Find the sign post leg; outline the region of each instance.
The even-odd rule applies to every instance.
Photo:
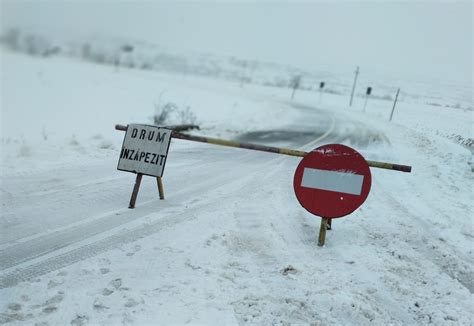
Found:
[[[139,173],[138,173],[136,177],[135,183],[130,201],[129,206],[130,210],[131,209],[135,208],[135,204],[137,197],[143,174]]]
[[[159,194],[160,200],[163,200],[164,198],[164,190],[163,186],[162,179],[161,177],[157,177],[157,182]]]
[[[327,218],[322,218],[321,222],[320,231],[319,235],[318,246],[324,246],[325,242],[326,233],[328,220],[330,220]]]
[[[367,111],[366,110],[366,108],[368,100],[369,95],[366,95],[365,104],[364,102],[363,112]]]

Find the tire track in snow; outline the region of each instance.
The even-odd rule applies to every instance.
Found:
[[[166,228],[185,221],[189,219],[190,213],[186,212],[179,214],[173,212],[161,218],[156,223],[147,223],[141,226],[133,229],[120,231],[119,233],[104,237],[100,233],[98,239],[90,238],[59,250],[55,250],[52,255],[46,255],[35,260],[30,260],[25,267],[20,266],[12,271],[8,271],[0,276],[0,289],[13,286],[22,281],[26,281],[35,278],[85,259],[93,257],[103,252],[116,248],[117,246],[125,244],[150,235],[163,230]],[[212,206],[212,202],[199,206],[195,206],[194,209],[201,209],[207,206]]]
[[[154,207],[150,207],[141,217],[131,223],[98,234],[67,246],[60,249],[56,249],[48,254],[43,254],[38,257],[29,259],[22,264],[16,265],[3,271],[0,275],[0,289],[13,286],[19,282],[32,279],[67,266],[79,261],[92,257],[121,245],[146,237],[164,230],[168,227],[195,219],[196,212],[213,207],[217,210],[222,204],[221,198],[226,199],[229,195],[223,190],[219,196],[215,199],[201,203],[191,200],[196,204],[189,204],[190,208],[180,214],[175,208],[163,216],[157,215],[152,213]],[[219,194],[221,188],[225,188],[234,183],[241,184],[243,178],[231,178],[231,181],[227,175],[227,180],[219,179],[212,182],[214,185],[212,192]],[[266,170],[267,162],[262,164],[258,170],[244,177],[249,180],[253,179],[255,174],[259,174]],[[210,187],[210,183],[185,190],[187,193],[193,193]],[[242,189],[247,187],[245,184],[240,186]]]
[[[121,231],[117,234],[103,238],[104,234],[109,233],[111,228],[126,227],[130,218],[130,214],[122,214],[127,210],[121,209],[105,213],[89,222],[69,228],[24,241],[0,251],[0,262],[3,269],[3,274],[0,278],[0,287],[7,287],[22,281],[36,277],[105,251],[120,243],[132,241],[141,235],[145,236],[159,231],[159,227],[147,228],[149,227],[137,228],[131,231]],[[180,192],[184,194],[189,194],[232,182],[232,176],[227,176],[224,172],[225,177],[216,179],[204,178],[204,182],[200,181],[199,186],[195,187],[188,187]],[[118,194],[113,191],[117,189],[116,185],[108,185],[110,189],[105,198],[103,189],[94,192],[98,195],[93,202],[114,201]],[[139,220],[149,216],[155,207],[147,206],[157,200],[152,200],[141,205],[143,207],[139,214],[131,214]],[[325,138],[334,130],[335,118],[331,115],[331,127],[319,138],[302,147],[307,147]],[[266,167],[282,157],[277,157],[264,163],[259,163],[257,173],[263,174],[267,173]],[[252,152],[239,155],[240,160],[252,161],[256,157]],[[95,187],[100,180],[83,183],[74,189],[86,187]],[[75,248],[79,243],[90,241],[97,237],[95,242]],[[55,202],[59,205],[64,204],[64,198],[56,198]],[[91,203],[85,199],[78,206]],[[184,221],[184,217],[177,220],[177,222]],[[167,215],[163,219],[170,219],[171,217]],[[186,212],[178,216],[190,214]],[[215,165],[211,166],[215,170]]]
[[[377,181],[375,185],[379,187],[377,197],[379,201],[385,202],[387,206],[392,208],[391,212],[399,212],[398,216],[404,216],[404,220],[411,221],[418,224],[418,226],[410,226],[399,220],[392,220],[399,226],[399,231],[397,237],[409,244],[416,249],[416,253],[424,259],[427,260],[436,266],[444,273],[467,289],[471,294],[474,293],[473,264],[472,260],[468,257],[461,257],[460,253],[456,252],[455,248],[451,246],[445,241],[440,240],[440,234],[427,222],[420,218],[414,213],[408,209],[392,195],[384,189],[384,187]],[[418,228],[424,228],[427,237],[419,238]]]
[[[37,237],[24,241],[20,241],[15,245],[9,246],[0,251],[0,267],[4,270],[21,263],[34,258],[48,253],[102,232],[105,232],[111,228],[125,224],[136,218],[141,218],[147,214],[151,213],[157,209],[153,204],[159,202],[159,209],[169,209],[168,203],[181,196],[187,197],[194,193],[200,193],[205,190],[214,188],[227,182],[233,178],[226,173],[214,173],[219,171],[223,172],[227,169],[225,163],[217,166],[214,163],[213,175],[209,175],[198,183],[194,183],[184,188],[174,190],[167,198],[169,202],[158,201],[155,199],[140,203],[140,208],[132,211],[125,208],[110,211],[98,215],[82,223],[68,227]],[[120,195],[125,191],[113,184],[108,184],[106,189],[95,190],[93,193],[98,195],[94,202],[110,201],[117,202],[116,198],[124,199]],[[74,206],[88,207],[91,203],[88,199],[84,201],[79,198],[74,200]],[[253,160],[252,156],[246,153],[240,156],[242,160],[249,162]],[[119,204],[122,208],[125,206],[126,201],[122,200]],[[63,204],[65,210],[71,209],[68,204]],[[74,189],[80,192],[84,190]],[[70,202],[68,196],[66,202]],[[51,206],[58,208],[55,204]],[[52,199],[56,202],[59,199]],[[201,164],[200,168],[204,168]]]
[[[13,248],[8,248],[0,252],[1,263],[4,268],[0,276],[0,288],[11,287],[21,281],[25,281],[64,267],[84,259],[89,258],[125,243],[159,232],[163,227],[175,225],[186,221],[186,217],[190,215],[197,209],[214,206],[219,207],[223,203],[218,199],[213,199],[212,202],[202,204],[189,209],[182,213],[175,211],[173,207],[167,208],[171,211],[163,217],[155,216],[159,220],[151,225],[143,219],[153,218],[153,212],[157,209],[152,204],[158,200],[152,200],[140,204],[140,209],[131,212],[126,209],[122,209],[108,214],[101,219],[95,220],[80,227],[88,231],[94,230],[93,234],[85,234],[75,237],[74,234],[79,232],[76,227],[63,232],[59,232],[53,237],[49,234],[34,240],[25,242]],[[282,161],[283,157],[275,156],[271,159],[262,161],[263,157],[249,153],[243,153],[240,157],[248,162],[246,163],[254,169],[250,174],[245,165],[240,174],[247,174],[239,178],[232,174],[224,173],[217,173],[221,177],[215,178],[205,178],[193,187],[187,187],[167,197],[170,201],[177,197],[187,196],[196,193],[201,193],[210,188],[211,192],[221,188],[227,188],[230,184],[242,182],[242,178],[252,180],[257,175],[267,173],[268,167],[278,160]],[[121,217],[122,224],[115,222],[117,212],[125,212],[129,212]],[[128,224],[147,223],[147,224],[128,230]],[[138,218],[129,223],[130,216]],[[214,166],[213,175],[216,174],[216,166]],[[113,225],[107,222],[111,220],[115,221]],[[228,197],[224,190],[224,195],[219,197]],[[96,226],[101,228],[95,231]]]

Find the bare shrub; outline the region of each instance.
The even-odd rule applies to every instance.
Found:
[[[163,104],[154,104],[155,109],[155,113],[153,117],[153,123],[158,126],[162,125],[171,124],[197,124],[197,119],[196,115],[192,111],[190,105],[185,108],[181,108],[176,104],[172,102],[167,102]]]
[[[20,37],[20,33],[19,29],[15,28],[11,28],[6,32],[2,35],[2,37],[1,41],[12,49],[16,51],[19,47]]]
[[[51,51],[52,47],[48,40],[43,37],[32,34],[29,34],[23,39],[26,50],[27,53],[31,55],[48,56],[50,51]]]
[[[197,124],[197,118],[195,114],[194,114],[189,106],[187,106],[186,109],[179,111],[180,115],[180,123],[185,124]]]
[[[171,114],[177,110],[178,108],[175,103],[170,102],[168,102],[162,105],[160,104],[154,104],[155,108],[155,113],[153,117],[153,121],[155,125],[162,125],[169,121],[170,119]]]
[[[31,156],[32,148],[24,142],[23,142],[19,149],[18,156],[21,157],[29,157]]]
[[[112,142],[108,140],[105,140],[105,139],[99,142],[101,143],[98,144],[98,148],[101,149],[114,149],[114,146]]]

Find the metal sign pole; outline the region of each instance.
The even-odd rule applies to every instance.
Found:
[[[363,111],[365,113],[368,100],[369,96],[371,95],[372,87],[368,87],[366,91],[366,95]]]
[[[325,87],[325,82],[320,82],[319,91],[319,102],[320,104],[322,100],[322,96],[324,85]]]
[[[324,246],[325,242],[326,234],[328,219],[329,218],[322,218],[321,221],[320,231],[319,233],[318,246]]]

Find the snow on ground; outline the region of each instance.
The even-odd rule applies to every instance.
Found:
[[[325,94],[297,91],[295,101],[289,101],[291,90],[217,81],[203,78],[119,69],[56,58],[48,60],[2,52],[2,150],[1,177],[2,209],[0,323],[49,325],[122,324],[286,324],[291,323],[404,325],[409,324],[472,325],[473,259],[473,192],[472,151],[447,136],[454,133],[472,139],[472,111],[399,102],[392,122],[387,122],[392,103],[371,98],[364,114],[362,98],[347,108],[348,96]],[[292,189],[292,177],[299,158],[173,140],[164,176],[166,200],[160,201],[152,178],[144,178],[135,210],[126,209],[135,175],[115,170],[123,133],[112,129],[115,123],[148,123],[159,100],[191,108],[203,130],[196,133],[233,138],[256,135],[248,132],[314,129],[314,139],[280,139],[269,143],[310,150],[320,144],[338,142],[353,146],[368,159],[413,165],[412,174],[372,169],[373,186],[367,202],[349,217],[335,220],[323,249],[315,244],[320,222],[298,205]]]

